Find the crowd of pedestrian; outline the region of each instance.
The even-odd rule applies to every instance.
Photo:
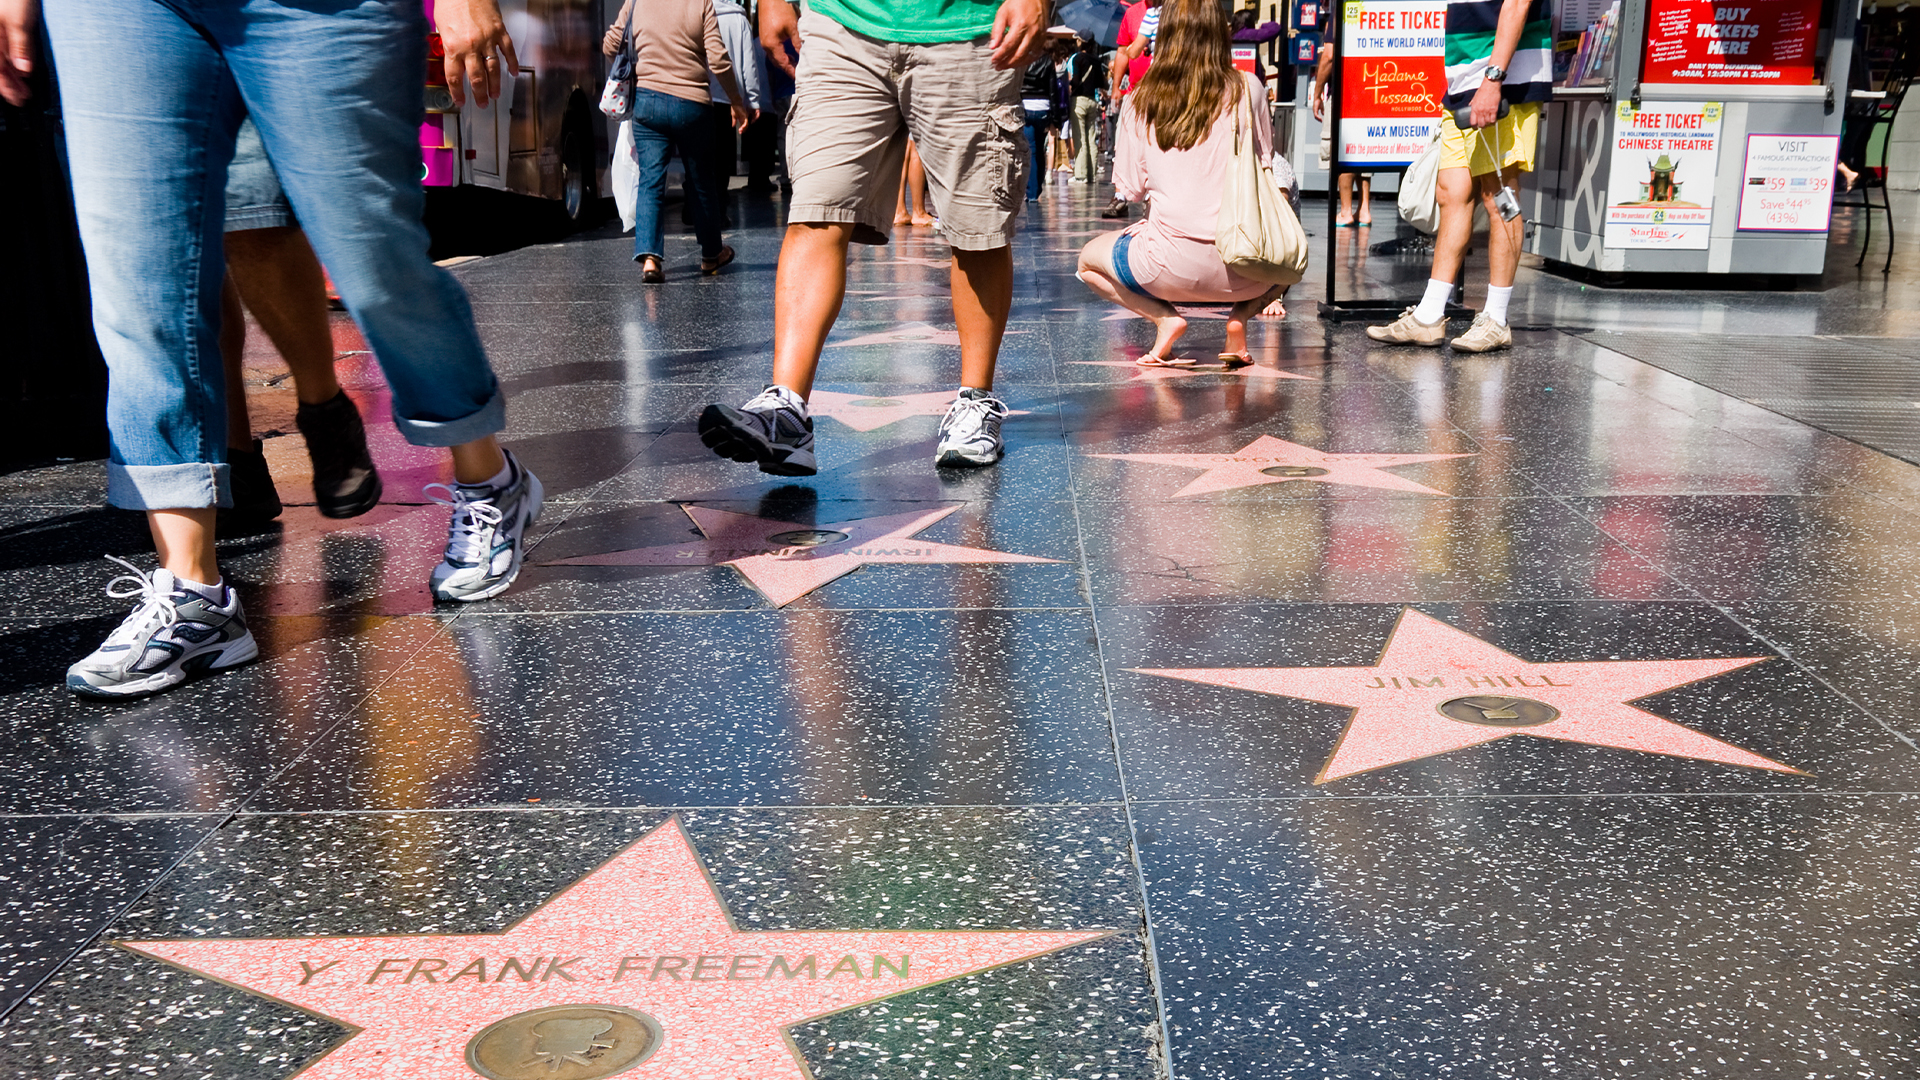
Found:
[[[420,47],[429,30],[420,0],[365,0],[349,5],[273,5],[227,0],[42,0],[46,36],[56,56],[76,207],[91,277],[97,337],[110,369],[108,501],[146,514],[159,568],[116,577],[108,592],[137,601],[125,620],[67,674],[70,689],[98,699],[141,697],[257,657],[238,593],[222,577],[214,542],[220,529],[280,512],[238,378],[248,309],[291,367],[321,515],[345,519],[371,510],[383,493],[360,414],[334,378],[322,264],[392,387],[392,421],[410,443],[448,449],[453,482],[427,491],[451,510],[444,556],[429,580],[438,601],[484,601],[513,584],[544,495],[540,481],[497,441],[506,405],[460,284],[427,257],[418,140]],[[670,154],[678,153],[702,274],[718,274],[735,256],[724,240],[728,183],[744,153],[750,192],[788,191],[775,289],[772,365],[765,389],[744,403],[706,406],[698,434],[715,453],[783,477],[817,472],[809,399],[822,350],[842,308],[850,245],[887,243],[891,229],[937,225],[949,248],[960,377],[934,452],[939,467],[991,467],[1005,454],[994,374],[1013,299],[1012,245],[1023,198],[1038,199],[1049,177],[1092,184],[1110,153],[1115,219],[1144,203],[1144,219],[1085,245],[1078,274],[1096,296],[1153,320],[1156,339],[1139,364],[1169,366],[1186,326],[1176,304],[1231,304],[1220,366],[1250,364],[1245,325],[1285,291],[1226,262],[1213,243],[1224,174],[1249,144],[1264,181],[1290,193],[1293,174],[1273,143],[1268,80],[1235,67],[1231,41],[1272,42],[1281,28],[1243,16],[1232,26],[1216,0],[1140,0],[1125,11],[1113,49],[1051,27],[1049,0],[861,0],[761,1],[756,26],[736,0],[628,0],[604,34],[603,51],[630,70],[635,259],[646,284],[665,281],[664,199]],[[1500,348],[1521,234],[1505,200],[1530,161],[1546,62],[1534,28],[1545,0],[1454,0],[1449,9],[1449,93],[1433,278],[1423,302],[1374,338],[1436,345],[1477,199],[1496,217],[1487,308],[1456,349]],[[450,97],[485,107],[519,63],[495,0],[437,0],[432,7]],[[34,0],[0,1],[0,96],[19,103],[34,65]],[[1458,33],[1493,44],[1465,60],[1454,53]],[[127,108],[126,86],[140,87],[140,108]]]

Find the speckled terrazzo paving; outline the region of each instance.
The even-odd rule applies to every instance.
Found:
[[[1254,328],[1255,369],[1232,375],[1135,369],[1147,326],[1092,301],[1070,271],[1101,195],[1059,186],[1026,218],[999,390],[1013,409],[1006,462],[974,473],[934,470],[930,445],[957,365],[941,244],[924,230],[856,253],[847,304],[820,373],[818,477],[780,480],[710,456],[692,428],[706,402],[749,397],[766,375],[778,203],[742,201],[730,272],[641,289],[624,240],[595,234],[460,267],[508,393],[513,445],[550,491],[526,570],[508,595],[471,609],[434,608],[423,589],[445,518],[416,493],[442,466],[373,424],[390,502],[361,520],[326,523],[310,507],[298,435],[266,441],[289,510],[275,528],[222,542],[266,659],[153,701],[109,708],[68,697],[59,673],[115,622],[101,552],[151,559],[136,518],[101,508],[98,462],[0,475],[0,1080],[82,1077],[747,1080],[1317,1080],[1321,1078],[1887,1080],[1920,1075],[1920,712],[1920,468],[1637,360],[1666,334],[1745,334],[1790,359],[1795,338],[1863,342],[1882,382],[1910,378],[1920,302],[1912,267],[1853,277],[1843,213],[1828,279],[1794,293],[1599,291],[1523,270],[1514,350],[1484,358],[1373,347],[1356,328],[1312,320],[1319,275],[1288,298],[1295,317]],[[1365,233],[1340,238],[1343,292],[1404,293],[1425,268],[1367,252]],[[277,358],[257,344],[249,382],[261,428],[291,413]],[[363,342],[340,322],[341,375],[370,417],[385,409]],[[1190,348],[1208,356],[1220,323],[1198,311]]]

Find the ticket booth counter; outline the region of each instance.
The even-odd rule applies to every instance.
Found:
[[[1525,249],[1560,264],[1613,273],[1819,274],[1824,270],[1833,186],[1855,28],[1856,0],[1617,0],[1561,0],[1554,98],[1543,110],[1535,172],[1522,188],[1522,204],[1530,227]]]

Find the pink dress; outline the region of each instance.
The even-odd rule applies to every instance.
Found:
[[[1231,271],[1220,259],[1213,244],[1227,164],[1232,158],[1234,109],[1223,112],[1206,139],[1188,150],[1162,151],[1136,114],[1130,94],[1118,123],[1113,170],[1115,190],[1129,201],[1145,200],[1150,205],[1150,216],[1124,231],[1131,238],[1127,246],[1128,266],[1138,284],[1152,296],[1166,301],[1217,304],[1253,299],[1273,286]],[[1271,121],[1264,89],[1251,75],[1245,75],[1247,91],[1251,95],[1255,152],[1263,162],[1272,156]]]

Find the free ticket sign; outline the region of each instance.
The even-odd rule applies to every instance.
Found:
[[[1839,136],[1752,134],[1748,135],[1737,228],[1752,231],[1825,232],[1829,228]]]
[[[1814,65],[1822,0],[1650,0],[1643,80],[1652,83],[1727,83],[1787,85],[1808,85],[1816,82]]]
[[[1346,165],[1404,166],[1411,163],[1426,146],[1439,125],[1446,85],[1444,66],[1446,0],[1347,0],[1342,7],[1340,123],[1336,148],[1337,161]]]
[[[1618,103],[1610,170],[1604,238],[1607,248],[1707,249],[1709,241],[1722,112],[1719,102],[1649,102],[1637,110],[1626,100]]]

